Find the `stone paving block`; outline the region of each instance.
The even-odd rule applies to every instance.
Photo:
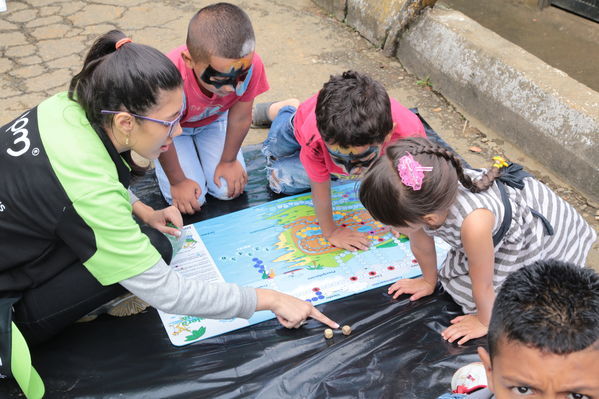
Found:
[[[72,15],[68,19],[74,24],[72,25],[81,26],[92,25],[98,21],[98,15],[103,15],[106,19],[113,20],[120,18],[125,10],[125,8],[106,5],[91,5],[83,8],[83,9]],[[144,20],[149,17],[143,14],[139,14],[144,16]],[[156,21],[148,20],[150,24]]]
[[[32,56],[20,58],[18,60],[19,64],[24,65],[30,65],[37,64],[42,62],[42,60],[39,56],[35,55]]]
[[[18,25],[14,23],[12,23],[4,19],[0,19],[0,30],[18,30]]]
[[[6,58],[0,58],[0,74],[5,74],[15,66],[13,62],[10,60]]]
[[[43,26],[35,29],[31,31],[31,34],[38,40],[61,38],[65,37],[70,30],[70,26],[60,25],[50,25],[48,26]]]
[[[37,47],[34,45],[27,44],[23,45],[17,46],[12,46],[7,49],[4,56],[18,59],[19,58],[30,56],[37,52]]]
[[[72,76],[69,70],[62,69],[51,72],[42,75],[34,78],[28,79],[24,82],[26,87],[29,92],[37,92],[48,91],[52,92],[54,88],[61,86],[65,90]]]
[[[83,62],[83,58],[84,54],[74,54],[70,55],[47,62],[46,65],[50,68],[54,69],[61,68],[70,68],[74,67],[78,70],[80,69]]]
[[[7,14],[5,18],[9,21],[17,23],[20,23],[30,21],[34,19],[37,15],[37,11],[35,10],[30,9],[26,9],[24,10],[8,13]]]
[[[28,22],[24,25],[28,28],[32,28],[44,26],[54,24],[60,23],[63,19],[60,17],[55,15],[51,15],[51,16],[36,18]]]
[[[60,6],[42,6],[44,7],[40,7],[38,12],[40,17],[50,16],[51,15],[58,14],[61,8]]]
[[[182,44],[185,39],[188,23],[195,11],[183,16],[179,10],[173,9],[167,6],[162,7],[146,6],[142,6],[130,7],[122,16],[122,20],[126,22],[130,29],[146,29],[167,26],[177,29],[181,29],[181,31],[186,33],[181,39]],[[144,15],[144,18],[139,18],[139,15]]]
[[[27,44],[27,38],[22,32],[18,31],[11,31],[2,34],[2,46],[21,46]]]
[[[66,56],[74,53],[85,52],[88,45],[79,38],[62,38],[58,39],[54,39],[44,40],[39,42],[39,50],[38,55],[41,56],[44,61],[47,61]]]
[[[22,67],[14,70],[10,72],[10,75],[20,78],[30,78],[42,75],[45,71],[44,67],[40,65],[31,65],[26,67]]]

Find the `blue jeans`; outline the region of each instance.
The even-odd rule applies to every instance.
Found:
[[[229,200],[226,180],[220,179],[221,186],[219,188],[214,182],[214,173],[222,155],[226,135],[228,111],[208,125],[195,128],[185,128],[180,136],[175,137],[173,141],[181,167],[186,177],[197,182],[202,191],[198,201],[201,206],[205,203],[205,194],[209,193],[218,199]],[[172,205],[172,197],[170,189],[170,183],[158,159],[155,163],[156,174],[161,192],[168,203]],[[241,149],[237,155],[237,159],[246,170],[246,168]]]
[[[299,158],[300,150],[300,145],[295,138],[293,121],[296,112],[296,108],[292,106],[284,106],[278,113],[271,125],[266,139],[263,144],[262,153],[266,156],[267,162],[267,177],[271,190],[276,193],[291,194],[295,194],[310,189],[310,180]]]

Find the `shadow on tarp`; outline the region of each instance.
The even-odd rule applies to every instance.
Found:
[[[272,320],[182,347],[172,346],[156,311],[152,309],[134,316],[119,318],[104,315],[92,322],[75,324],[51,341],[32,350],[33,362],[45,382],[48,398],[357,398],[433,399],[450,390],[451,378],[455,370],[465,364],[478,360],[475,347],[485,344],[485,339],[479,339],[462,346],[445,342],[439,334],[461,311],[448,295],[439,290],[432,296],[411,303],[405,295],[394,301],[386,292],[386,286],[321,305],[317,308],[341,324],[351,325],[354,332],[348,337],[336,331],[333,339],[327,341],[323,335],[324,326],[313,319],[298,330],[287,330]],[[277,198],[266,186],[264,160],[257,145],[244,148],[250,178],[245,195],[232,201],[221,201],[210,198],[200,215],[186,218],[186,224],[228,213]],[[157,190],[154,174],[149,174],[133,184],[133,189],[141,199],[158,208],[166,204]],[[19,388],[11,381],[2,381],[0,385],[0,397],[21,398]],[[432,140],[442,140],[430,127],[427,132]]]

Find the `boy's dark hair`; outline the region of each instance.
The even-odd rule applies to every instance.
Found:
[[[409,223],[421,223],[423,216],[449,208],[455,200],[458,187],[458,181],[466,188],[475,193],[483,191],[490,187],[500,172],[498,168],[492,168],[478,180],[474,181],[465,173],[459,158],[450,150],[421,137],[412,137],[398,140],[387,147],[385,155],[380,157],[372,164],[363,177],[359,191],[360,200],[375,220],[391,226],[402,227],[407,227]],[[400,158],[408,153],[423,166],[432,166],[434,170],[425,172],[421,189],[416,191],[401,182],[397,167]]]
[[[230,59],[237,59],[245,57],[255,49],[255,37],[253,28],[249,16],[240,8],[230,3],[216,3],[200,9],[192,18],[188,26],[186,45],[193,60],[207,62],[211,55]]]
[[[503,338],[509,341],[514,341],[544,352],[563,355],[583,350],[599,343],[599,275],[594,270],[555,260],[539,261],[509,275],[503,284],[495,300],[488,335],[489,351],[491,359],[499,352],[498,342]]]
[[[133,42],[124,44],[117,50],[115,46],[118,41],[126,37],[122,31],[112,30],[96,39],[86,56],[82,69],[70,82],[68,94],[70,99],[79,103],[92,127],[100,134],[104,134],[103,126],[109,124],[113,115],[101,115],[101,110],[124,110],[144,116],[158,103],[161,90],[173,90],[183,85],[180,73],[173,63],[161,52],[151,47]],[[132,174],[141,175],[145,169],[136,165],[131,157],[130,151],[121,154],[132,168]]]
[[[320,91],[317,98],[316,109],[316,120],[318,129],[325,142],[338,145],[344,148],[382,143],[393,128],[393,121],[389,97],[384,87],[378,82],[366,75],[353,71],[347,71],[339,75],[333,75]]]

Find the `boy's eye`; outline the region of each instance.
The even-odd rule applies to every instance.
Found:
[[[590,399],[587,395],[576,393],[572,393],[568,394],[568,399]]]
[[[531,388],[524,386],[517,386],[519,387],[514,387],[510,390],[513,390],[511,391],[519,395],[526,395],[526,396],[534,394]]]

